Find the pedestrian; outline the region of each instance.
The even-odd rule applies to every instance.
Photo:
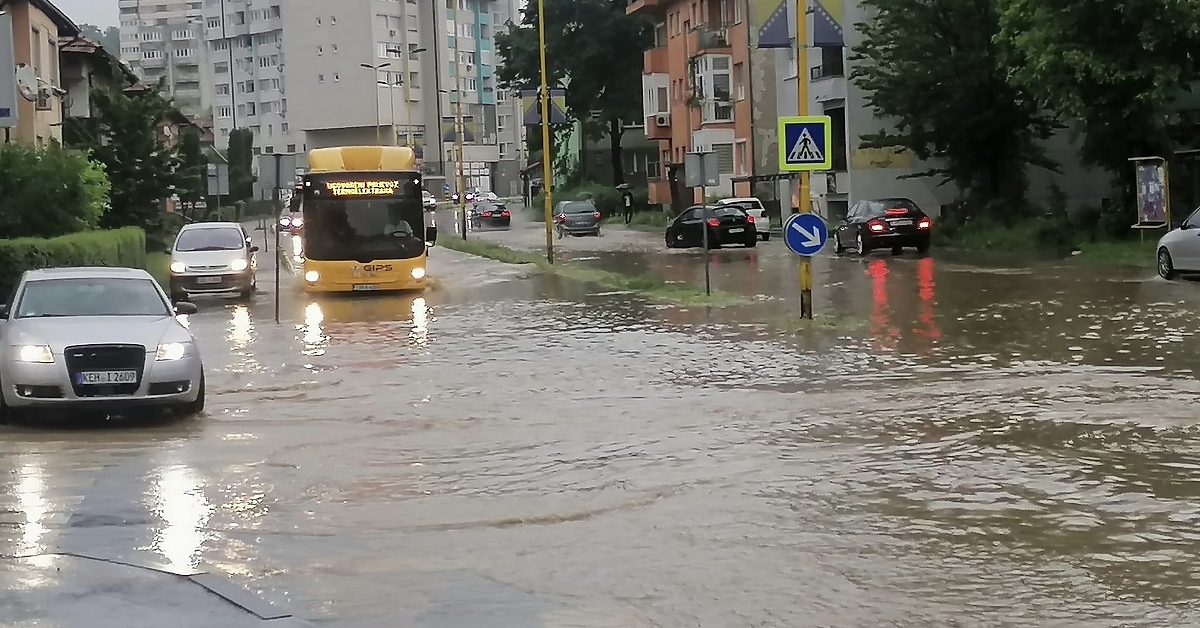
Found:
[[[628,184],[622,184],[618,187],[621,191],[624,221],[626,225],[631,224],[633,213],[633,201],[632,194],[629,189]]]

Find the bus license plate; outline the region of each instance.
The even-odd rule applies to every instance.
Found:
[[[378,291],[380,287],[376,284],[356,284],[352,287],[354,291]]]
[[[80,385],[100,385],[123,384],[137,383],[138,376],[136,371],[132,370],[124,370],[120,371],[103,371],[81,372],[76,375],[76,383]]]
[[[217,276],[203,276],[196,279],[197,284],[205,284],[203,285],[217,284],[221,283],[223,277]]]

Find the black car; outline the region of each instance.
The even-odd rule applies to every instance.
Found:
[[[727,244],[739,244],[749,247],[756,247],[758,240],[757,230],[754,218],[741,208],[735,205],[719,205],[715,206],[693,206],[679,215],[666,229],[665,240],[667,248],[685,248],[700,247],[704,245],[704,233],[707,228],[709,248],[718,248]]]
[[[875,249],[891,249],[893,254],[900,254],[903,248],[915,248],[920,254],[929,251],[932,226],[932,220],[911,200],[903,197],[859,201],[851,207],[845,220],[836,227],[833,236],[836,253],[841,254],[853,247],[861,256]]]
[[[491,203],[482,202],[474,205],[470,210],[473,224],[476,228],[487,227],[510,227],[511,223],[511,212],[506,209],[504,205]]]

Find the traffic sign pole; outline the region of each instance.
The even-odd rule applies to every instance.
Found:
[[[795,13],[795,27],[797,47],[797,116],[808,116],[807,12],[799,10],[799,2]],[[811,257],[802,255],[800,262],[800,319],[813,319]],[[810,176],[808,170],[800,172],[798,210],[802,214],[810,213]],[[824,152],[829,155],[830,147],[826,141]]]

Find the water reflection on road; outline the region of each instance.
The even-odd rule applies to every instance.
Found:
[[[817,258],[820,313],[860,323],[785,334],[778,323],[795,311],[795,262],[771,242],[751,251],[718,251],[714,275],[724,289],[771,296],[728,309],[669,308],[553,280],[494,280],[489,266],[462,268],[454,290],[368,298],[306,297],[287,291],[279,327],[266,296],[250,306],[210,304],[190,321],[209,362],[212,391],[205,419],[99,430],[7,430],[0,443],[0,518],[0,555],[45,550],[79,508],[130,508],[125,499],[101,499],[113,482],[94,481],[99,470],[143,498],[145,516],[124,515],[111,524],[139,529],[140,546],[180,569],[212,564],[262,590],[286,591],[297,613],[350,626],[466,626],[483,614],[495,625],[544,625],[699,626],[1162,626],[1200,623],[1194,555],[1200,547],[1200,432],[1194,410],[1200,389],[1193,376],[1195,286],[1150,280],[1145,271],[1033,265],[998,268],[937,256]],[[569,256],[680,281],[696,280],[696,255],[586,249],[570,240]]]

